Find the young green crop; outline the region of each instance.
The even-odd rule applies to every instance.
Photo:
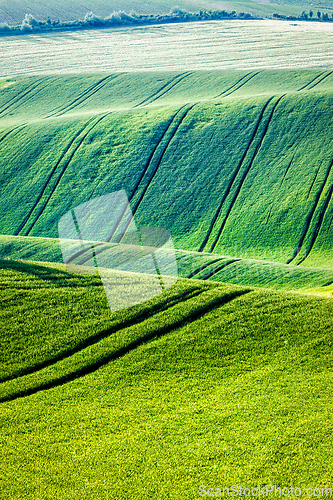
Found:
[[[71,276],[59,267],[20,263],[7,263],[1,272],[3,311],[12,311],[11,296],[20,296],[21,310],[39,306],[34,301],[44,297],[43,308],[36,312],[34,323],[35,335],[29,334],[31,315],[2,316],[3,326],[15,323],[19,326],[11,339],[17,362],[31,361],[28,355],[46,344],[42,354],[47,361],[65,344],[65,337],[60,343],[51,332],[61,335],[60,312],[81,311],[81,317],[73,318],[67,327],[69,346],[102,332],[118,323],[120,329],[103,336],[91,345],[66,358],[68,367],[73,373],[66,380],[56,381],[65,358],[58,360],[48,367],[51,384],[48,391],[36,385],[31,396],[23,397],[34,375],[36,383],[47,382],[45,367],[1,384],[2,391],[10,383],[22,393],[11,392],[13,400],[1,403],[1,472],[3,481],[0,487],[1,498],[80,499],[170,498],[192,498],[198,495],[199,486],[230,487],[235,484],[247,487],[270,484],[282,487],[332,487],[331,369],[332,359],[332,300],[228,285],[211,285],[196,281],[182,280],[165,295],[120,314],[109,315],[94,279]],[[76,360],[81,353],[81,364],[92,369],[75,374]],[[93,354],[101,359],[99,367],[90,365]],[[112,344],[116,348],[115,357],[103,360],[103,356],[112,354]],[[79,336],[71,336],[71,327],[77,325]],[[9,348],[4,346],[2,356],[9,356]],[[71,289],[64,302],[63,290]],[[25,343],[20,341],[25,331]]]

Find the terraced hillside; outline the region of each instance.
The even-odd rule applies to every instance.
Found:
[[[98,277],[76,277],[65,271],[64,266],[1,261],[0,281],[1,301],[0,327],[1,331],[0,354],[2,362],[0,377],[1,472],[0,495],[2,499],[92,499],[197,498],[200,484],[209,487],[255,487],[273,484],[278,487],[321,488],[332,487],[332,338],[331,299],[327,299],[190,280],[181,280],[163,295],[143,304],[111,314]]]
[[[0,233],[5,235],[58,238],[57,223],[63,214],[88,199],[125,188],[138,225],[163,227],[171,232],[176,248],[209,256],[228,257],[230,265],[236,259],[265,261],[307,268],[332,268],[333,174],[332,168],[333,158],[332,135],[333,73],[329,71],[197,71],[178,73],[140,73],[14,78],[0,79]],[[210,276],[224,280],[226,270],[218,267]],[[326,274],[321,285],[333,281]]]

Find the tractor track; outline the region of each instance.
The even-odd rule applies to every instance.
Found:
[[[93,345],[96,344],[103,339],[123,329],[139,324],[150,314],[150,318],[161,312],[164,312],[176,305],[189,300],[202,294],[205,290],[195,287],[184,294],[179,293],[173,298],[161,304],[155,309],[151,307],[143,311],[138,315],[121,323],[121,322],[115,324],[109,328],[83,340],[74,347],[60,353],[52,358],[36,364],[30,367],[21,370],[19,374],[14,374],[10,376],[0,379],[0,384],[11,380],[15,380],[39,371],[44,368],[49,367],[76,354]]]
[[[156,328],[124,346],[113,352],[102,355],[98,360],[73,370],[69,373],[66,373],[43,383],[38,386],[27,388],[4,396],[0,398],[0,402],[6,402],[25,397],[39,392],[45,390],[60,386],[94,372],[103,366],[111,362],[121,358],[128,354],[147,342],[157,339],[175,330],[183,327],[239,297],[249,293],[253,290],[245,289],[246,290],[236,291],[221,297],[216,297],[195,308],[191,308],[188,313],[176,319],[171,323]]]
[[[326,72],[323,72],[313,78],[312,80],[297,90],[297,92],[299,92],[306,89],[314,82],[318,79],[324,75],[325,75]]]
[[[254,73],[251,72],[247,74],[237,81],[237,82],[227,89],[213,98],[213,99],[217,99],[220,97],[226,97],[230,95],[238,90],[249,82],[249,81],[260,73],[260,71]],[[243,82],[243,81],[246,77],[248,79],[247,80]]]
[[[52,188],[51,192],[44,203],[39,213],[27,231],[26,230],[25,236],[28,236],[31,231],[39,218],[42,214],[54,193],[69,165],[72,159],[86,138],[93,129],[105,118],[111,113],[106,113],[97,119],[94,118],[88,121],[88,123],[79,134],[78,133],[71,143],[71,146],[77,138],[82,134],[77,145],[73,149],[70,154],[69,158],[65,162],[64,166],[61,171],[59,176],[55,183],[54,187]],[[57,164],[58,167],[65,155]],[[93,122],[91,126],[89,125]],[[69,149],[66,151],[69,152]]]
[[[216,274],[230,265],[241,260],[242,259],[237,258],[232,260],[231,260],[215,269],[210,272],[200,279],[205,280],[206,280],[210,278]]]
[[[110,75],[105,77],[89,87],[85,91],[81,92],[77,98],[71,101],[68,105],[52,110],[50,114],[44,118],[50,118],[55,116],[57,117],[62,115],[73,109],[79,105],[86,101],[98,92],[110,82],[123,74],[118,75]]]
[[[312,80],[307,84],[299,89],[298,88],[298,92],[304,90],[310,90],[312,89],[333,73],[333,71],[329,71],[325,76],[325,72],[321,73],[318,75]],[[317,81],[315,80],[320,79]]]
[[[245,171],[236,189],[236,191],[232,199],[226,214],[219,229],[218,234],[213,243],[209,251],[211,253],[214,249],[221,235],[227,220],[239,194],[246,178],[253,164],[255,158],[262,145],[263,141],[265,137],[273,116],[276,109],[281,100],[285,97],[285,93],[279,97],[273,106],[265,125],[262,135],[255,149],[251,159],[248,166]],[[269,99],[267,106],[270,101]]]
[[[317,211],[318,206],[331,172],[333,164],[333,160],[332,160],[327,170],[324,180],[320,189],[317,194],[316,199],[310,212],[307,218],[305,223],[305,227],[302,234],[297,247],[292,256],[286,263],[289,264],[297,257],[301,250],[306,237],[310,231],[310,227],[316,211]],[[296,264],[299,265],[306,259],[310,252],[315,242],[316,238],[318,234],[324,218],[327,209],[333,193],[333,183],[328,194],[324,205],[320,213],[319,219],[314,229],[311,239],[310,245],[310,249],[305,251],[305,256]]]
[[[165,84],[156,92],[138,104],[133,107],[133,109],[137,108],[138,107],[146,105],[156,101],[157,100],[168,92],[179,83],[184,79],[193,74],[193,72],[186,72],[178,75]]]
[[[228,186],[223,195],[222,199],[218,208],[212,219],[211,223],[204,240],[199,249],[199,253],[203,251],[209,239],[212,232],[217,219],[222,209],[224,203],[231,190],[236,178],[240,171],[246,156],[256,136],[259,127],[263,117],[265,111],[270,102],[275,96],[271,96],[268,100],[263,107],[258,118],[248,144],[232,176]]]
[[[35,202],[33,206],[18,228],[13,235],[18,235],[27,223],[33,212],[37,206],[41,199],[50,181],[53,176],[59,165],[63,160],[66,155],[75,141],[79,136],[82,133],[92,120],[91,118],[74,136],[65,148],[60,157],[51,171],[44,185],[40,194]]]
[[[149,179],[139,197],[138,201],[134,204],[133,211],[133,215],[135,214],[141,202],[152,182],[162,161],[168,147],[175,136],[181,125],[188,114],[193,108],[196,104],[182,106],[174,117],[171,123],[166,132],[163,136],[159,144],[161,146],[162,150],[159,155],[157,152],[157,147],[155,151],[158,158],[155,159],[155,155],[153,155],[151,160],[146,169],[148,173],[149,167],[152,163],[156,163],[155,167],[154,167]],[[165,143],[162,147],[162,143],[165,138]],[[169,130],[171,132],[168,134]]]
[[[0,109],[0,116],[12,106],[23,99],[24,97],[30,93],[36,88],[37,88],[40,83],[43,79],[44,78],[40,78],[34,82],[17,94],[12,98]]]
[[[285,172],[281,181],[280,186],[281,187],[286,177],[287,173],[288,173],[294,159],[296,153],[295,152],[291,159]]]

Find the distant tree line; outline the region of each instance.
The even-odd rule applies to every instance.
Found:
[[[318,10],[315,16],[312,10],[310,10],[308,14],[306,11],[302,12],[301,16],[297,17],[293,16],[286,16],[281,14],[275,13],[273,15],[274,18],[279,19],[286,20],[290,20],[297,21],[295,20],[306,21],[311,21],[332,22],[333,20],[333,13],[332,11],[331,18],[328,13],[322,13]]]
[[[261,17],[242,12],[237,14],[236,11],[228,12],[224,10],[201,10],[196,13],[191,13],[178,8],[173,8],[169,14],[161,15],[139,15],[134,12],[128,13],[122,11],[114,12],[109,16],[105,18],[99,17],[92,12],[87,13],[83,20],[78,20],[67,22],[62,22],[48,18],[47,21],[37,21],[32,14],[26,14],[22,24],[18,26],[10,26],[5,23],[0,24],[0,34],[10,34],[29,33],[39,31],[68,30],[83,29],[92,27],[103,28],[122,26],[159,24],[211,20],[236,19],[262,19]]]

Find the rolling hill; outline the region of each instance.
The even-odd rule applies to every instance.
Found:
[[[300,288],[304,276],[304,288],[313,277],[315,287],[332,283],[333,189],[331,126],[332,89],[333,75],[331,71],[297,70],[259,70],[255,71],[209,71],[167,72],[8,78],[0,80],[0,181],[0,234],[21,237],[58,238],[57,223],[64,213],[87,200],[111,192],[125,189],[138,225],[163,227],[171,232],[176,249],[189,253],[177,255],[184,265],[184,275],[207,275],[202,268],[210,264],[209,279],[235,282],[232,271],[241,267],[258,269],[249,280],[248,273],[240,284],[265,285],[289,281],[293,289],[292,273]],[[8,239],[3,239],[2,255],[9,257]],[[13,252],[22,247],[22,239],[10,244]],[[271,275],[273,270],[278,275],[266,281],[267,269]],[[199,258],[198,265],[192,263]]]
[[[333,96],[333,72],[328,70],[259,70],[114,73],[0,78],[0,367],[0,496],[2,500],[163,499],[198,498],[200,490],[259,487],[297,488],[328,497],[332,486],[332,296],[333,292],[332,235],[333,156],[331,127]],[[156,298],[111,314],[99,274],[84,276],[69,273],[63,264],[58,237],[58,220],[68,211],[90,199],[125,188],[138,226],[158,226],[171,231],[180,277],[174,286]]]
[[[1,261],[0,284],[2,301],[0,354],[2,361],[0,390],[1,428],[1,478],[0,491],[2,499],[128,499],[196,498],[200,487],[260,487],[300,488],[304,494],[309,487],[326,497],[332,484],[332,371],[332,341],[331,299],[182,279],[168,292],[144,304],[111,314],[98,277],[76,277],[65,271],[64,266]]]

